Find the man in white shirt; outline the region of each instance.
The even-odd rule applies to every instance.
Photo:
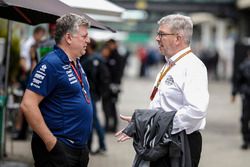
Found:
[[[20,54],[20,68],[21,66],[20,72],[19,81],[21,89],[24,91],[26,87],[26,84],[28,80],[30,73],[36,64],[37,62],[37,58],[36,49],[38,45],[41,41],[45,33],[45,29],[43,27],[39,26],[34,29],[33,34],[32,36],[31,36],[22,44]],[[28,125],[22,113],[20,112],[19,111],[18,118],[16,124],[16,133],[13,134],[12,138],[15,140],[24,140],[28,137],[27,136]]]
[[[199,130],[204,129],[206,121],[205,119],[206,115],[206,110],[208,105],[209,99],[207,75],[207,71],[205,65],[191,52],[190,46],[193,30],[193,25],[192,21],[189,17],[178,14],[172,14],[164,17],[158,21],[159,26],[156,38],[161,54],[165,56],[166,63],[158,75],[156,79],[152,93],[150,97],[151,101],[150,106],[151,109],[160,109],[166,111],[166,112],[177,111],[173,121],[173,127],[172,134],[175,134],[181,131],[185,130],[188,136],[192,162],[192,167],[197,167],[199,163],[202,145],[202,138]],[[130,138],[120,131],[115,135],[118,137],[118,141],[124,141]],[[130,121],[132,117],[121,116],[122,120]]]
[[[37,45],[41,42],[42,38],[45,34],[45,29],[43,27],[39,26],[35,28],[33,32],[33,35],[28,38],[24,43],[21,48],[21,54],[20,52],[21,60],[21,65],[23,69],[27,72],[33,69],[32,66],[33,68],[36,64],[37,63],[35,59],[37,59],[33,53],[36,51],[31,49],[33,48],[31,47],[36,47],[33,49],[36,49]],[[23,64],[22,62],[23,60]]]

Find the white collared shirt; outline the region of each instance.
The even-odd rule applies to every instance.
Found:
[[[153,100],[151,101],[150,106],[151,109],[161,109],[167,112],[177,111],[173,123],[173,129],[172,134],[177,133],[185,129],[187,134],[189,134],[197,130],[204,129],[206,122],[206,111],[208,104],[209,100],[208,85],[207,74],[207,70],[205,66],[195,55],[191,52],[185,56],[178,61],[174,65],[163,78],[160,84],[157,92]],[[176,54],[170,58],[173,61],[181,55],[191,49],[187,47]],[[160,72],[156,79],[155,86],[160,74]],[[166,67],[169,66],[167,62]]]
[[[25,59],[26,66],[26,70],[28,71],[31,70],[31,57],[30,52],[31,48],[36,42],[33,36],[32,36],[28,38],[27,41],[26,40],[22,46],[21,44],[21,51],[20,56]]]

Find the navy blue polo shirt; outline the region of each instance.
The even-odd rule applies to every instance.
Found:
[[[40,110],[46,123],[48,127],[57,138],[58,139],[68,145],[75,148],[83,148],[87,143],[92,127],[92,117],[93,113],[92,104],[87,102],[83,92],[82,87],[79,81],[75,72],[70,64],[69,59],[63,50],[56,46],[55,46],[53,51],[43,58],[35,68],[29,81],[27,88],[28,89],[40,95],[44,96],[44,98],[39,105]],[[89,85],[87,80],[86,75],[81,66],[79,62],[79,66],[75,66],[76,71],[81,74],[84,88],[86,90],[88,98],[90,98]]]

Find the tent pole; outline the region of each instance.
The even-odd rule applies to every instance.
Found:
[[[12,38],[12,21],[8,20],[8,26],[7,39],[7,43],[6,58],[6,62],[5,67],[6,65],[5,72],[5,76],[4,91],[4,95],[7,96],[8,94],[8,85],[9,71],[10,55],[11,44]]]
[[[7,38],[7,43],[6,41],[7,46],[6,51],[6,55],[5,72],[5,77],[4,88],[3,92],[7,102],[8,96],[8,86],[9,70],[10,56],[10,52],[12,37],[12,21],[8,20]],[[2,150],[0,150],[1,155],[0,156],[1,157],[7,156],[6,153],[6,121],[6,117],[7,105],[5,105],[3,110],[2,117],[2,123],[0,120],[0,122],[2,125],[2,134],[0,134],[0,138],[1,137],[3,141],[1,142],[2,146],[1,145]],[[8,102],[4,103],[7,104],[7,103]]]

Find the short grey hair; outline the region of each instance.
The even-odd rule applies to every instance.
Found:
[[[60,43],[61,40],[64,35],[68,32],[74,34],[78,32],[80,26],[85,26],[90,27],[90,23],[84,16],[76,15],[78,14],[69,13],[71,14],[66,14],[62,16],[58,19],[56,21],[56,25],[55,40],[56,44]]]
[[[159,25],[163,25],[165,24],[169,27],[172,32],[170,33],[178,34],[184,37],[184,40],[186,44],[190,45],[192,37],[193,31],[193,25],[192,21],[190,17],[179,14],[170,14],[172,15],[168,15],[160,19],[158,22]]]

